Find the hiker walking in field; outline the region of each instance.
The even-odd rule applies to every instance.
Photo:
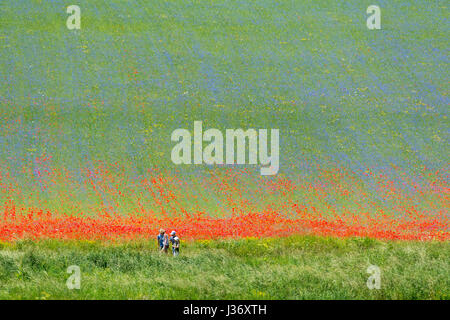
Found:
[[[172,244],[172,248],[173,256],[178,256],[179,254],[180,240],[178,236],[176,236],[176,232],[174,231],[172,231],[171,234],[170,241]]]
[[[157,238],[160,251],[161,252],[168,253],[169,243],[169,239],[167,234],[166,234],[164,229],[160,229],[160,232]]]

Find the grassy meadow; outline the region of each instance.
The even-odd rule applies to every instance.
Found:
[[[338,239],[327,237],[305,236],[293,236],[284,238],[278,238],[202,241],[183,243],[180,256],[174,257],[158,253],[155,241],[116,243],[50,240],[3,243],[0,253],[0,299],[7,299],[450,299],[450,252],[448,242],[430,242],[382,241],[365,238]],[[370,275],[366,271],[371,263],[381,269],[381,289],[369,290],[365,283]],[[66,269],[71,265],[78,265],[81,271],[80,289],[69,290],[65,284],[69,276]]]

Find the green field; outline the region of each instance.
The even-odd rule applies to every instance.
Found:
[[[179,257],[166,256],[157,252],[156,242],[136,242],[118,243],[47,241],[36,242],[24,241],[8,244],[4,243],[0,252],[0,298],[5,299],[450,299],[450,245],[446,242],[385,242],[364,238],[340,239],[306,236],[298,237],[216,241],[201,241],[185,243]],[[371,263],[381,269],[381,289],[369,290],[365,283],[370,275],[365,272]],[[69,290],[65,283],[70,275],[66,272],[69,265],[78,265],[81,271],[81,289]]]

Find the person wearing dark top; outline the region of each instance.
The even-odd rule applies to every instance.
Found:
[[[172,244],[172,248],[173,256],[177,256],[179,255],[180,241],[179,237],[177,236],[175,231],[172,231],[171,234],[170,241]]]

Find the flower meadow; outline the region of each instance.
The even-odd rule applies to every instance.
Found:
[[[449,240],[448,59],[447,3],[440,1],[380,1],[382,25],[381,30],[369,30],[366,25],[368,4],[356,0],[341,2],[332,0],[312,1],[164,1],[76,0],[81,10],[81,30],[69,30],[66,25],[68,4],[61,0],[49,1],[1,0],[0,13],[0,241],[24,239],[154,239],[159,229],[176,230],[183,240],[254,237],[282,237],[298,234],[402,240]],[[216,128],[222,132],[233,128],[280,129],[280,167],[276,176],[261,176],[258,168],[250,165],[175,165],[171,160],[171,133],[178,128],[190,128],[200,120],[205,130]]]
[[[369,169],[359,173],[351,172],[342,168],[331,170],[317,167],[317,177],[313,180],[306,178],[293,180],[279,175],[270,179],[252,174],[249,170],[228,168],[212,170],[207,178],[203,175],[194,180],[184,179],[175,174],[153,169],[143,175],[130,178],[123,167],[97,162],[93,168],[80,170],[81,179],[75,179],[72,173],[50,167],[51,157],[42,157],[36,160],[34,169],[29,168],[34,186],[27,194],[3,167],[0,182],[3,203],[0,224],[0,239],[6,241],[28,238],[33,239],[94,239],[109,240],[154,238],[160,228],[177,231],[183,239],[206,239],[256,237],[276,237],[302,234],[344,237],[366,237],[395,240],[449,240],[449,229],[448,204],[449,188],[438,172],[426,172],[427,179],[419,183],[401,174],[397,182],[382,174],[376,174]],[[363,179],[373,185],[373,192],[379,197],[375,198],[362,186]]]

